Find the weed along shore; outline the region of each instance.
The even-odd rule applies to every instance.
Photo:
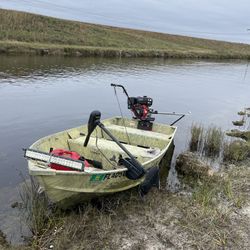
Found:
[[[128,29],[70,21],[49,17],[21,12],[0,9],[0,53],[9,54],[54,55],[91,57],[89,56],[102,57],[139,57],[174,58],[227,59],[250,59],[250,45],[194,38],[190,37],[151,32],[138,30]]]

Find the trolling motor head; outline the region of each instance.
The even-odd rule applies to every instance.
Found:
[[[88,133],[85,140],[84,145],[84,147],[86,147],[89,141],[90,136],[98,124],[100,123],[101,113],[100,111],[94,110],[96,111],[92,111],[89,118],[88,125]]]

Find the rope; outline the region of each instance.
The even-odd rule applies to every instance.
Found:
[[[124,126],[127,137],[128,143],[131,144],[130,141],[129,136],[127,131],[127,127],[126,127],[123,114],[119,100],[116,90],[115,86],[114,89],[114,91],[117,101],[121,116],[122,117],[123,125]]]
[[[248,60],[246,67],[244,75],[243,81],[245,81],[248,71],[249,62]]]
[[[108,159],[98,146],[98,141],[97,130],[95,130],[96,134],[96,139],[95,143],[98,150],[101,154],[114,168],[115,170],[116,168],[117,165],[113,164],[110,160],[111,159]]]

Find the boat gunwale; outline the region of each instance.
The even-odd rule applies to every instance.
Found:
[[[28,169],[30,174],[34,176],[39,175],[44,175],[42,176],[51,175],[82,175],[111,174],[116,173],[123,172],[127,171],[127,168],[103,170],[97,169],[97,171],[90,172],[82,171],[83,172],[78,171],[74,171],[56,170],[49,168],[42,168],[36,165],[34,161],[30,160],[28,160]],[[161,125],[168,126],[173,129],[174,129],[170,139],[169,140],[166,146],[161,150],[159,154],[147,161],[142,163],[143,168],[144,167],[155,161],[159,160],[158,159],[163,157],[163,156],[167,151],[172,142],[173,142],[175,134],[177,130],[176,126],[167,125],[158,123],[154,123]],[[33,143],[30,147],[31,149],[35,148],[35,145],[41,141],[46,139],[57,134],[70,132],[70,130],[81,128],[87,125],[83,125],[77,127],[71,128],[48,135],[39,139]],[[110,120],[110,121],[114,119],[123,119],[123,118],[119,116],[114,117],[103,120],[103,122],[106,122]],[[36,168],[40,168],[36,170],[31,169],[31,163]],[[128,120],[130,119],[126,118],[124,118]],[[34,173],[37,172],[37,174]]]

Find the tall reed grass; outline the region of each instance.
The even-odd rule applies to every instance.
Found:
[[[225,138],[223,131],[219,128],[215,126],[211,126],[207,128],[199,124],[193,124],[191,128],[191,137],[190,141],[189,146],[190,151],[196,152],[202,156],[213,158],[221,158],[225,162],[237,162],[245,160],[250,154],[250,145],[246,141],[240,140],[230,140],[227,138]]]

